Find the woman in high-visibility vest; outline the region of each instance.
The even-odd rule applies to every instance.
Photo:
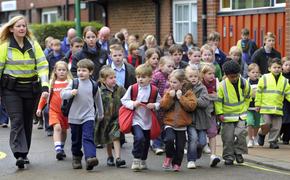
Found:
[[[16,165],[19,169],[23,169],[29,162],[27,158],[31,143],[32,125],[32,118],[37,100],[41,92],[44,97],[48,97],[48,63],[40,46],[36,40],[32,37],[32,33],[27,28],[27,22],[24,16],[16,16],[3,26],[0,35],[0,67],[1,89],[0,94],[11,121],[10,142],[10,147],[16,160]]]

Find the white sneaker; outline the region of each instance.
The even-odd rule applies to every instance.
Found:
[[[216,167],[219,162],[221,161],[220,157],[219,157],[215,155],[211,155],[210,160],[210,164],[209,162],[211,168],[212,167]]]
[[[132,163],[131,169],[135,171],[141,170],[141,160],[139,159],[134,159]]]
[[[258,140],[258,136],[257,136],[253,138],[254,140],[254,142],[253,142],[255,146],[259,146]]]
[[[146,170],[147,168],[146,160],[141,160],[140,165],[140,169],[142,170]]]
[[[154,148],[153,150],[156,155],[160,155],[164,153],[165,152],[164,149],[158,148]]]
[[[203,148],[203,152],[207,154],[210,154],[211,152],[210,148],[209,148],[208,144]]]
[[[247,147],[249,148],[253,148],[254,144],[254,140],[251,140],[251,138],[248,142]]]
[[[194,161],[189,161],[187,164],[187,168],[190,169],[196,169],[196,166]]]

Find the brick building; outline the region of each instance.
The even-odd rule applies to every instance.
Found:
[[[113,34],[125,26],[129,31],[129,33],[139,34],[141,37],[145,33],[155,34],[161,41],[166,34],[172,33],[176,41],[181,43],[185,34],[189,32],[193,34],[195,40],[200,47],[205,40],[208,33],[212,31],[218,31],[221,35],[221,48],[227,52],[231,46],[235,44],[240,37],[240,32],[243,27],[249,28],[251,33],[251,38],[255,40],[260,47],[263,43],[263,37],[266,32],[271,31],[276,34],[276,48],[284,55],[290,56],[290,0],[266,0],[262,1],[248,0],[235,1],[233,0],[121,0],[84,0],[81,4],[81,17],[82,21],[97,21],[102,22],[111,28]],[[0,24],[6,21],[11,17],[20,13],[26,15],[31,22],[42,23],[47,23],[59,20],[74,20],[74,0],[33,0],[29,1],[25,0],[0,0],[1,4]],[[10,3],[9,7],[5,4]]]

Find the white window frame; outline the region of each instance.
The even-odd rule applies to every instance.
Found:
[[[176,26],[176,22],[175,18],[176,12],[175,6],[178,5],[188,4],[189,6],[189,12],[190,16],[188,21],[179,21],[180,23],[184,22],[188,22],[189,26],[188,31],[188,33],[193,33],[192,30],[192,23],[194,22],[192,16],[193,18],[192,5],[193,4],[195,4],[197,7],[197,0],[192,0],[188,1],[184,0],[173,0],[173,4],[172,2],[173,8],[173,35],[176,43],[181,44],[183,43],[183,37],[181,42],[176,40],[178,39],[176,37],[177,31]],[[197,32],[193,34],[194,38],[194,42],[197,43],[198,34],[198,30],[197,28]],[[198,12],[196,12],[196,22],[198,26]],[[185,36],[186,34],[182,35]],[[198,8],[195,9],[198,10]]]
[[[41,20],[42,24],[49,23],[47,24],[52,23],[51,19],[51,15],[54,14],[56,14],[57,21],[56,19],[57,22],[59,18],[58,17],[58,12],[57,8],[50,8],[48,9],[43,9],[41,16]],[[48,17],[48,18],[47,22],[44,22],[44,16],[47,15]]]
[[[260,7],[256,8],[252,8],[238,9],[232,9],[232,0],[230,0],[230,8],[223,8],[222,5],[222,1],[224,0],[220,0],[220,10],[221,12],[236,11],[252,10],[261,9],[265,9],[279,7],[286,7],[286,3],[276,3],[276,0],[274,0],[274,6]]]

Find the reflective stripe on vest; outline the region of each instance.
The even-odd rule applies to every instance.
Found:
[[[231,103],[229,102],[229,98],[227,90],[226,83],[225,81],[221,82],[223,83],[222,86],[223,84],[224,93],[226,101],[222,103],[224,103],[224,105],[229,106],[233,106],[231,107],[238,106],[244,103],[244,99],[243,101],[240,101],[235,103]],[[243,96],[245,96],[244,93],[245,86],[243,90],[242,89],[243,93]],[[248,97],[250,94],[250,90],[247,95]],[[240,77],[241,81],[243,81],[242,77],[241,79]],[[244,83],[246,83],[245,80]]]
[[[246,118],[247,116],[247,112],[244,112],[240,114],[224,114],[224,119],[229,119],[227,120],[234,119],[239,119],[241,117],[242,118]]]
[[[227,89],[225,80],[222,82],[223,84],[222,83],[224,91],[226,102],[229,102],[229,99]]]
[[[284,83],[282,92],[278,90],[267,90],[267,84],[266,77],[267,76],[263,75],[263,79],[264,85],[263,93],[267,93],[278,94],[278,95],[282,94],[283,96],[285,95],[285,91],[287,84],[287,80],[285,77],[284,82]]]
[[[283,111],[283,108],[272,106],[261,106],[261,111],[262,109],[269,110],[274,110]]]

